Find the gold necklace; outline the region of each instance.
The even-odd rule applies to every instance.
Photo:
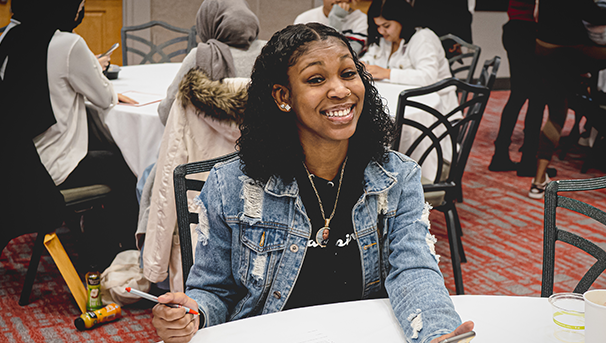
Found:
[[[325,223],[323,227],[318,230],[316,234],[316,241],[319,246],[323,248],[326,247],[328,240],[330,229],[329,225],[336,211],[338,201],[344,174],[344,170],[348,157],[344,161],[342,166],[340,175],[339,184],[334,205],[333,210],[329,218],[326,218],[324,210],[322,201],[316,188],[314,182],[312,178],[313,174],[310,173],[306,166],[304,161],[302,162],[306,171],[308,177],[319,203],[320,210]]]

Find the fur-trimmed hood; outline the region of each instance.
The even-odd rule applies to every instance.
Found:
[[[211,117],[219,121],[223,121],[234,122],[238,124],[242,122],[247,99],[247,86],[250,80],[246,78],[227,78],[220,81],[214,81],[209,78],[201,68],[193,68],[185,75],[180,83],[178,96],[184,106],[190,103],[199,110],[204,116]]]

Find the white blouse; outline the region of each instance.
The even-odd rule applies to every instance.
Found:
[[[401,41],[398,49],[391,55],[392,43],[381,38],[379,44],[373,43],[367,52],[361,59],[365,63],[391,69],[390,80],[392,82],[422,87],[427,86],[444,79],[452,77],[443,47],[437,35],[428,28],[418,29],[409,42]],[[458,104],[455,90],[448,88],[439,93],[445,110],[454,109]]]
[[[88,133],[85,98],[100,109],[107,109],[117,103],[117,96],[110,81],[102,73],[102,69],[98,61],[85,42],[78,34],[56,31],[49,44],[48,53],[48,78],[51,104],[57,123],[44,132],[33,139],[42,162],[57,185],[62,184],[88,152]]]

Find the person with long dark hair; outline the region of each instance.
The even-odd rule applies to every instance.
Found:
[[[447,59],[439,38],[430,28],[423,28],[418,15],[406,0],[373,0],[368,11],[368,51],[361,59],[366,65],[367,69],[372,75],[374,79],[387,79],[395,83],[400,83],[415,86],[427,86],[446,78],[452,77]],[[446,89],[440,93],[442,105],[447,110],[455,108],[458,104],[455,89]]]
[[[102,74],[103,69],[83,38],[72,32],[83,20],[85,0],[67,0],[51,4],[45,1],[32,1],[19,0],[12,3],[14,17],[20,23],[9,30],[0,43],[0,58],[2,85],[2,104],[7,107],[6,130],[10,130],[9,137],[26,135],[34,144],[41,161],[57,188],[66,189],[106,183],[113,190],[106,205],[107,223],[87,223],[86,235],[91,235],[90,244],[98,244],[103,249],[91,250],[90,257],[99,268],[107,266],[119,250],[136,247],[134,238],[138,209],[135,192],[136,178],[130,170],[116,145],[94,135],[91,124],[91,114],[87,112],[85,98],[99,109],[108,109],[119,101],[133,101],[115,92],[110,81]]]
[[[238,143],[239,157],[214,166],[199,197],[201,206],[194,263],[188,278],[186,293],[168,293],[159,297],[160,303],[175,303],[199,310],[200,316],[185,315],[182,310],[160,305],[153,307],[153,323],[160,337],[167,342],[188,341],[199,328],[266,313],[323,304],[388,296],[405,335],[421,342],[435,342],[473,329],[473,322],[461,323],[444,285],[434,246],[435,239],[429,232],[429,207],[425,206],[419,166],[410,158],[387,149],[394,127],[369,76],[344,36],[333,29],[318,23],[291,25],[273,35],[256,60],[248,92],[248,101]]]

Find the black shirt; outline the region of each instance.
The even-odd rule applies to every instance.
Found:
[[[575,45],[579,44],[594,45],[588,37],[587,32],[582,22],[584,20],[595,25],[602,25],[606,24],[606,9],[601,8],[592,0],[549,0],[539,2],[538,38],[545,42],[560,45]]]
[[[350,158],[346,163],[340,195],[338,200],[335,214],[329,225],[330,229],[328,241],[323,242],[320,238],[320,243],[327,246],[321,247],[316,240],[316,234],[324,225],[319,203],[303,165],[296,169],[295,177],[299,187],[300,196],[306,212],[311,222],[312,231],[301,270],[284,309],[355,300],[361,299],[363,291],[363,285],[360,248],[354,234],[352,219],[352,209],[363,193],[363,172],[366,165]],[[333,210],[341,175],[340,171],[331,182],[312,175],[315,186],[322,200],[325,215],[328,219]]]

